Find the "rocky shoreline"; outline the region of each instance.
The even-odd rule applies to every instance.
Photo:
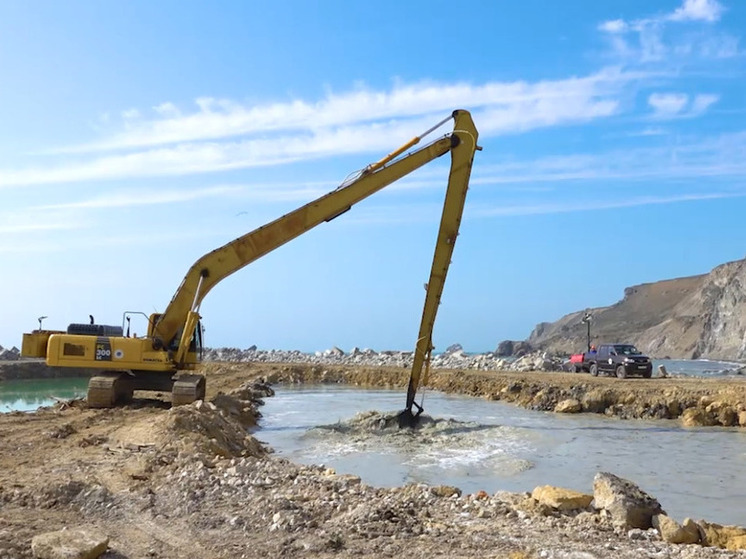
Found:
[[[551,411],[559,413],[596,413],[624,419],[680,419],[685,426],[746,426],[746,379],[740,376],[713,378],[693,378],[689,377],[638,379],[624,379],[593,377],[587,374],[476,370],[462,369],[432,369],[427,383],[430,389],[507,402],[538,411]],[[361,386],[406,388],[410,372],[404,367],[378,367],[301,363],[207,363],[203,366],[208,379],[217,371],[234,371],[261,366],[265,372],[266,380],[273,383],[343,383]]]

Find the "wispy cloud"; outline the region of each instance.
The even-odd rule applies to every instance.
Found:
[[[675,144],[645,148],[621,149],[595,153],[585,153],[562,156],[550,156],[527,160],[505,162],[476,168],[472,184],[484,184],[537,183],[546,182],[630,180],[656,179],[661,180],[694,180],[701,178],[746,179],[746,131],[703,138],[679,139]]]
[[[206,198],[235,194],[241,191],[241,187],[233,186],[219,186],[190,190],[131,190],[112,193],[80,201],[38,206],[31,210],[90,209],[118,208],[166,204],[183,203]]]
[[[653,109],[654,113],[654,117],[661,119],[677,117],[692,117],[702,115],[708,108],[719,100],[720,96],[716,94],[697,94],[693,98],[689,95],[684,93],[651,93],[648,98],[648,103]]]
[[[200,98],[195,101],[196,111],[181,111],[170,101],[154,107],[152,118],[139,117],[137,110],[124,111],[124,129],[93,143],[55,149],[52,153],[79,153],[148,147],[262,134],[279,133],[291,130],[317,135],[320,131],[363,127],[378,122],[390,123],[426,117],[429,122],[459,106],[493,115],[496,128],[519,130],[577,119],[581,110],[595,106],[594,114],[604,116],[613,112],[613,99],[624,85],[640,76],[610,68],[587,76],[534,82],[490,82],[482,84],[454,83],[424,83],[395,85],[390,91],[363,88],[338,94],[331,93],[318,102],[296,100],[287,102],[250,105],[224,99]],[[567,100],[575,107],[565,108]]]
[[[392,139],[404,142],[458,106],[471,109],[483,137],[593,121],[617,114],[624,97],[631,95],[630,86],[647,75],[607,68],[587,76],[534,82],[491,82],[479,85],[453,84],[397,86],[390,91],[361,90],[339,95],[331,95],[317,104],[301,101],[261,106],[250,106],[211,99],[198,99],[196,112],[183,114],[170,104],[159,105],[153,119],[128,121],[122,131],[97,143],[60,150],[63,162],[24,169],[0,169],[0,187],[156,176],[171,176],[268,166],[356,153],[379,153],[395,146]],[[101,151],[116,151],[103,156]]]
[[[619,19],[603,21],[597,27],[608,39],[615,57],[630,63],[641,63],[646,64],[674,60],[679,62],[694,57],[702,59],[727,58],[739,55],[738,38],[713,28],[711,24],[719,21],[725,10],[718,0],[683,0],[682,4],[671,12],[631,20]],[[707,27],[698,33],[676,31],[684,24],[703,24]]]
[[[666,196],[660,196],[620,197],[603,200],[585,201],[578,201],[538,204],[501,205],[496,207],[478,206],[470,210],[475,216],[484,217],[540,215],[594,211],[652,205],[657,205],[741,197],[746,197],[746,191],[736,192],[700,193]]]
[[[648,101],[649,105],[653,108],[657,116],[663,117],[676,115],[682,112],[688,101],[689,95],[678,93],[654,93],[649,96]]]
[[[716,0],[684,0],[683,5],[675,10],[668,18],[673,21],[697,21],[714,22],[719,20],[724,10],[723,6]]]
[[[61,221],[48,221],[40,222],[32,219],[19,221],[20,220],[7,221],[0,226],[0,234],[22,234],[38,232],[46,232],[64,230],[71,230],[81,228],[79,224],[69,221],[59,222]]]

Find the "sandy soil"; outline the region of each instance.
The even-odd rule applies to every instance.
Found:
[[[454,489],[413,485],[392,489],[371,488],[353,476],[339,476],[321,467],[295,465],[266,453],[253,437],[245,435],[255,421],[254,404],[263,391],[251,383],[259,378],[274,382],[340,382],[377,386],[404,386],[409,372],[395,369],[310,367],[285,364],[207,364],[208,402],[172,409],[166,401],[137,399],[132,406],[97,411],[78,401],[30,413],[0,414],[0,558],[31,557],[31,538],[40,533],[75,527],[94,529],[110,538],[105,558],[320,557],[478,557],[591,559],[597,557],[736,557],[741,552],[663,543],[654,531],[615,530],[604,517],[591,509],[567,514],[545,509],[521,494],[461,495]],[[718,418],[726,407],[738,415],[746,396],[746,384],[738,379],[702,380],[670,379],[622,380],[558,373],[492,373],[444,371],[432,375],[430,384],[437,389],[509,401],[538,409],[550,409],[568,398],[581,402],[581,410],[627,417],[683,417],[689,408]]]

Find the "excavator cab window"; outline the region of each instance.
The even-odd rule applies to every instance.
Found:
[[[202,330],[202,324],[198,321],[189,346],[189,352],[197,353],[198,356],[201,360],[203,353]],[[169,349],[175,352],[178,350],[180,344],[181,334],[183,330],[180,329],[170,345]]]
[[[198,321],[195,330],[190,347],[190,351],[195,351],[201,361],[203,355],[203,339],[202,341],[203,331],[202,333],[203,328],[201,323],[202,322]]]

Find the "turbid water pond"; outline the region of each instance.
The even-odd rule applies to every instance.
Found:
[[[597,471],[608,471],[630,479],[657,498],[669,514],[681,520],[688,516],[728,524],[746,525],[746,434],[739,428],[682,428],[676,420],[621,420],[594,414],[570,415],[531,411],[508,404],[456,395],[429,393],[425,397],[426,413],[436,419],[420,431],[401,433],[376,428],[377,417],[368,412],[393,412],[403,407],[404,395],[400,390],[364,390],[343,386],[278,386],[276,396],[266,400],[257,437],[271,445],[277,453],[299,463],[322,463],[342,473],[356,473],[367,483],[380,486],[394,486],[409,482],[456,485],[467,493],[485,490],[531,491],[535,486],[549,484],[591,493],[593,477]]]

